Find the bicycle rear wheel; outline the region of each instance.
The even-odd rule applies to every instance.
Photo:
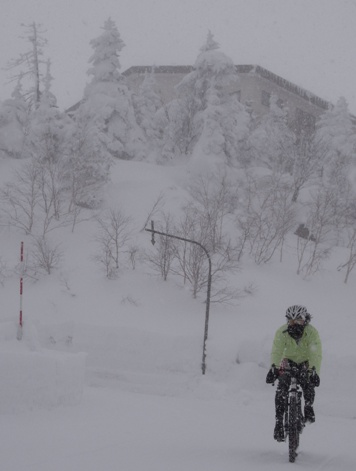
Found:
[[[298,420],[297,403],[295,397],[290,397],[289,415],[288,434],[289,456],[289,462],[294,462],[297,455],[297,449],[299,445],[299,439]]]

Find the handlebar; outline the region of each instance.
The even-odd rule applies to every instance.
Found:
[[[301,376],[305,376],[309,381],[309,378],[317,374],[316,373],[315,367],[302,369],[301,371],[298,367],[298,366],[287,364],[287,365],[280,368],[278,368],[274,365],[271,367],[273,374],[276,379],[283,374],[287,374],[292,377],[295,377],[299,383],[299,381]]]

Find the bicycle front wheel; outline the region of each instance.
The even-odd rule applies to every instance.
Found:
[[[297,410],[297,403],[295,397],[290,397],[289,414],[288,434],[289,456],[289,462],[294,462],[297,455],[297,449],[299,445],[299,438]]]

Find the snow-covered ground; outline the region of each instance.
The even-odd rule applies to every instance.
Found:
[[[149,273],[148,268],[139,261],[134,271],[128,263],[117,280],[106,280],[93,260],[96,249],[93,220],[78,225],[73,235],[67,228],[62,230],[60,239],[66,254],[61,269],[36,283],[25,283],[23,299],[24,327],[22,341],[16,340],[19,305],[19,279],[13,277],[0,286],[1,305],[0,320],[0,443],[1,471],[185,471],[276,470],[291,466],[306,470],[356,470],[356,412],[355,291],[356,273],[352,273],[347,286],[343,282],[343,274],[335,270],[341,259],[335,255],[328,261],[323,271],[309,281],[296,276],[295,239],[291,234],[282,264],[277,259],[260,267],[246,261],[234,280],[236,286],[254,285],[254,295],[241,299],[236,307],[211,304],[206,375],[202,376],[201,367],[205,315],[204,296],[197,300],[172,277],[166,283]],[[323,360],[320,385],[315,403],[316,423],[306,427],[301,438],[300,452],[295,466],[288,463],[287,446],[273,441],[274,411],[274,388],[265,383],[271,344],[275,331],[284,320],[285,308],[294,303],[306,304],[323,341]],[[176,210],[180,206],[186,174],[185,167],[162,167],[141,163],[119,161],[113,171],[113,181],[108,190],[108,205],[122,208],[136,219],[137,231],[135,243],[141,248],[150,247],[150,234],[141,229],[154,202],[162,191],[165,195],[166,209]],[[12,267],[19,258],[20,236],[3,229],[0,235],[0,257]],[[0,162],[1,181],[8,177],[8,162]],[[29,241],[25,238],[25,252]]]

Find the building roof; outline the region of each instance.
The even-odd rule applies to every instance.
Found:
[[[299,97],[323,110],[329,109],[332,105],[327,101],[289,81],[258,65],[245,65],[235,65],[238,74],[246,74],[257,75],[271,82],[281,88]],[[149,73],[153,71],[158,74],[179,74],[186,75],[194,70],[193,65],[162,65],[160,66],[133,66],[129,68],[122,73],[123,76],[127,77]],[[82,100],[65,110],[69,114],[73,114],[79,106]]]
[[[238,73],[255,73],[268,80],[274,83],[280,87],[284,89],[297,95],[307,101],[325,110],[329,108],[331,104],[327,101],[310,92],[279,76],[260,66],[256,65],[237,65],[236,68]]]
[[[278,86],[296,95],[322,109],[325,110],[329,109],[331,104],[327,101],[289,81],[281,77],[258,65],[235,65],[238,74],[256,74],[272,82]],[[180,65],[170,66],[164,65],[166,66],[133,66],[123,72],[123,75],[127,77],[134,74],[143,74],[152,72],[153,69],[155,73],[182,74],[187,74],[194,70],[194,66]]]
[[[168,73],[172,74],[176,73],[183,74],[187,74],[194,70],[194,66],[189,66],[179,65],[173,66],[167,65],[165,66],[133,66],[128,69],[124,71],[122,75],[127,76],[135,74],[142,74],[149,73],[153,71],[156,73]]]

